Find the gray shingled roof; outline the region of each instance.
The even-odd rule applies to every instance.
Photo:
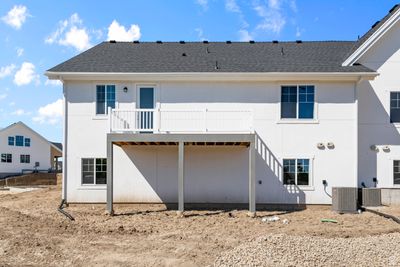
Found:
[[[349,57],[352,54],[366,41],[386,22],[396,11],[400,9],[400,5],[395,5],[388,13],[384,18],[377,22],[373,24],[369,31],[366,32],[354,45],[350,50],[347,56],[345,57]]]
[[[61,151],[62,151],[62,143],[54,142],[50,142]]]
[[[176,42],[166,42],[162,43],[150,42],[142,42],[138,43],[130,42],[104,42],[50,69],[49,72],[96,72],[135,73],[192,72],[371,72],[373,71],[361,65],[343,67],[342,63],[356,42],[346,41],[325,41],[321,42],[281,42],[277,43],[267,42],[234,42],[230,43],[222,42],[212,42],[208,43],[198,42],[187,42],[183,44]]]

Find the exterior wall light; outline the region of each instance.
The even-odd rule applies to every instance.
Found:
[[[322,143],[318,143],[317,146],[318,149],[325,149],[325,145]]]
[[[379,152],[379,148],[375,145],[371,145],[370,148],[372,151]]]
[[[128,88],[126,87],[124,87],[123,90],[124,93],[127,93],[128,92]]]

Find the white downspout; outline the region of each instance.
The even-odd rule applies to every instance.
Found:
[[[354,171],[355,183],[354,187],[358,187],[358,182],[359,178],[358,176],[359,170],[358,172],[359,164],[359,116],[358,112],[359,108],[358,93],[358,86],[363,80],[364,79],[360,76],[358,80],[355,82],[354,89],[354,111],[355,115],[354,120],[355,125],[354,136],[355,147],[354,156],[354,162],[355,166]]]
[[[63,129],[64,127],[63,136],[63,148],[62,152],[63,158],[63,166],[62,171],[63,173],[62,178],[63,176],[62,183],[62,198],[64,202],[68,203],[67,198],[67,181],[68,173],[67,175],[68,169],[68,152],[67,154],[68,146],[68,117],[67,90],[66,85],[64,81],[60,76],[59,79],[63,84],[63,114],[64,112],[63,119]]]

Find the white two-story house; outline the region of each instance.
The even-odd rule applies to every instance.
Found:
[[[331,204],[331,188],[336,186],[357,187],[361,185],[394,188],[400,185],[400,107],[400,8],[396,6],[358,41],[272,42],[114,42],[104,42],[46,72],[48,78],[62,80],[64,90],[64,164],[63,197],[68,203],[80,202],[107,203],[109,212],[113,212],[113,203],[128,202],[178,203],[179,210],[183,211],[185,203],[248,203],[251,212],[255,211],[256,204]]]
[[[49,142],[48,140],[22,122],[16,122],[0,130],[0,179],[5,177],[18,175],[35,171],[47,172],[50,171],[56,171],[58,168],[57,164],[59,159],[62,155],[62,144]]]

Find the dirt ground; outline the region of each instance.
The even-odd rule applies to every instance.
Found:
[[[370,213],[340,215],[330,211],[330,207],[314,206],[298,212],[258,212],[257,218],[249,218],[246,211],[187,211],[184,218],[176,216],[175,211],[165,209],[164,205],[115,205],[116,216],[111,217],[105,214],[105,205],[71,205],[65,210],[75,217],[75,221],[70,221],[57,211],[61,193],[59,188],[51,186],[43,189],[10,194],[3,192],[0,196],[0,266],[19,266],[23,265],[58,266],[63,265],[88,266],[203,266],[212,265],[217,257],[222,253],[266,234],[281,234],[312,237],[317,236],[329,238],[342,237],[357,237],[400,232],[400,225],[392,221]],[[260,221],[263,216],[275,214],[280,217],[280,221],[268,223]],[[337,224],[320,222],[321,217],[339,220]],[[289,219],[289,224],[283,224],[282,219]]]

